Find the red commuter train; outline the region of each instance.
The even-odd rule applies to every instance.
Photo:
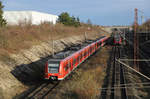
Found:
[[[115,34],[114,35],[114,44],[117,45],[121,45],[122,43],[122,38],[120,34],[121,33],[117,33]]]
[[[109,38],[104,36],[99,39],[93,42],[85,44],[79,48],[80,47],[75,47],[70,50],[56,54],[56,56],[60,56],[59,57],[55,57],[51,59],[48,60],[45,66],[45,79],[59,80],[63,80],[65,78],[78,66],[83,62],[96,51],[101,47],[105,45],[106,41]]]

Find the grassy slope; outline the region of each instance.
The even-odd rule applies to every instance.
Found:
[[[34,45],[39,45],[43,42],[50,40],[52,40],[52,36],[54,40],[55,39],[58,39],[66,37],[70,37],[74,35],[84,35],[84,34],[86,31],[88,35],[89,34],[91,33],[95,35],[96,34],[102,32],[100,27],[93,26],[90,30],[86,29],[89,27],[85,25],[77,28],[73,27],[69,27],[59,24],[55,25],[47,24],[43,24],[36,26],[32,26],[29,24],[21,26],[8,26],[4,28],[0,29],[0,60],[6,61],[4,60],[6,60],[10,58],[8,57],[10,53],[16,53],[22,49],[27,49],[33,46]]]

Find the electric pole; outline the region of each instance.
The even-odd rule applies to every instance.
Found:
[[[137,31],[138,23],[138,10],[139,9],[135,8],[135,12],[134,25],[134,68],[139,71],[139,64],[137,60],[139,56],[138,53],[139,55],[139,46],[138,42],[139,44],[138,39],[138,35]]]

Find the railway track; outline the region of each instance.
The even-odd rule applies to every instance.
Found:
[[[101,93],[100,99],[128,99],[126,92],[127,94],[127,92],[125,84],[127,83],[125,81],[126,79],[124,71],[124,69],[117,61],[116,63],[116,59],[119,59],[121,56],[121,50],[119,46],[114,46],[112,49],[112,50],[108,64],[107,79],[106,78],[105,83],[108,85],[104,85],[102,89],[100,90],[102,90]]]
[[[60,82],[61,81],[47,81],[43,82],[42,80],[42,82],[32,88],[33,89],[25,93],[22,93],[24,94],[20,96],[15,98],[16,99],[43,99],[54,89],[55,89]]]
[[[44,83],[31,93],[27,96],[26,95],[26,99],[44,99],[53,89],[57,87],[57,85],[61,82],[59,81],[54,81],[52,82],[48,82]]]

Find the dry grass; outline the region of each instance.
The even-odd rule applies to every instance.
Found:
[[[73,27],[68,27],[61,24],[54,25],[45,23],[37,26],[33,25],[26,24],[28,25],[12,26],[8,26],[4,28],[0,29],[0,50],[4,49],[5,50],[12,53],[19,51],[21,49],[25,49],[29,48],[34,45],[40,44],[41,42],[50,40],[52,37],[53,35],[53,39],[58,39],[71,36],[74,35],[83,35],[85,31],[87,31],[90,33],[97,33],[101,32],[101,30],[100,28],[95,26],[91,27],[91,30],[88,30],[87,27],[88,26],[82,26],[77,28]]]
[[[22,49],[28,49],[33,46],[35,45],[39,45],[43,42],[49,41],[53,39],[55,39],[54,40],[63,38],[68,37],[79,35],[84,35],[85,32],[87,32],[88,36],[92,34],[93,35],[105,35],[99,33],[104,33],[104,31],[102,31],[100,27],[96,26],[90,26],[90,30],[88,30],[88,26],[83,24],[82,26],[77,28],[75,27],[65,26],[61,24],[51,25],[53,24],[42,23],[44,24],[39,25],[35,25],[25,24],[23,25],[21,24],[17,26],[9,26],[0,29],[0,60],[5,60],[4,57],[5,57],[9,58],[9,54],[16,53]]]

